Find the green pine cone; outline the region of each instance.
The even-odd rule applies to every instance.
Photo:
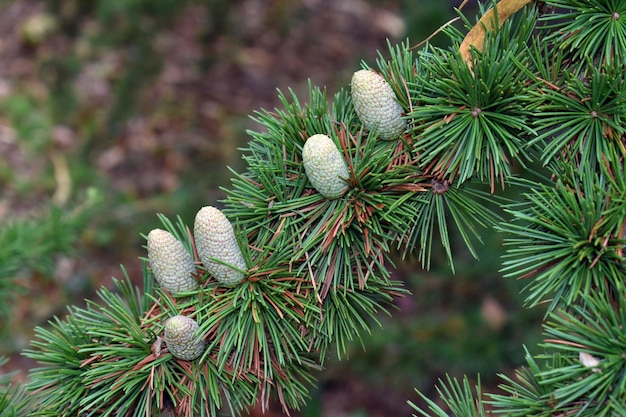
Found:
[[[147,241],[148,257],[153,274],[156,280],[161,287],[172,294],[194,290],[198,288],[199,282],[190,274],[195,273],[196,269],[193,258],[180,241],[175,238],[172,234],[164,230],[158,229],[154,229],[148,234]]]
[[[344,180],[348,177],[348,170],[345,162],[340,152],[334,142],[328,136],[321,134],[317,134],[308,138],[303,148],[302,153],[303,163],[307,177],[317,191],[327,198],[332,199],[339,198],[350,185]]]
[[[388,140],[393,140],[398,138],[406,129],[406,121],[402,119],[403,108],[397,101],[392,88],[382,76],[372,70],[359,70],[353,74],[351,82],[351,93],[356,113],[366,129],[371,131],[375,130],[381,139]]]
[[[246,264],[236,239],[232,225],[221,211],[211,206],[205,206],[197,213],[194,226],[194,236],[198,255],[209,273],[219,281],[222,285],[232,287],[244,279],[244,273],[229,266],[211,259],[214,258],[241,270],[246,270]]]
[[[199,327],[198,323],[194,320],[186,316],[178,315],[171,318],[166,322],[164,340],[170,352],[175,357],[182,360],[194,360],[202,354],[205,348],[205,341],[200,337],[196,333]]]

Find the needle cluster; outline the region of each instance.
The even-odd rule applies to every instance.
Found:
[[[186,285],[171,289],[171,265],[157,257],[145,263],[143,289],[132,286],[130,277],[116,282],[117,290],[101,289],[99,302],[70,308],[67,316],[36,330],[36,338],[26,355],[38,361],[30,387],[40,398],[32,416],[143,416],[147,415],[212,416],[222,413],[238,414],[258,401],[265,407],[275,397],[286,411],[300,407],[330,351],[340,358],[347,358],[349,343],[367,333],[406,291],[391,277],[392,253],[414,254],[427,269],[432,255],[442,248],[452,266],[455,253],[450,236],[458,236],[473,255],[483,227],[495,228],[506,236],[507,252],[502,269],[506,276],[528,280],[526,306],[548,304],[543,356],[527,356],[528,366],[518,371],[516,380],[503,375],[502,394],[484,396],[479,386],[447,377],[438,390],[446,407],[458,416],[486,416],[486,404],[505,415],[578,416],[626,415],[625,344],[626,299],[624,250],[626,231],[625,128],[626,5],[618,0],[553,0],[530,5],[486,34],[483,44],[470,50],[470,60],[458,50],[464,36],[457,28],[445,28],[453,47],[445,49],[427,45],[419,52],[404,44],[389,47],[389,59],[379,58],[376,70],[364,63],[351,84],[332,95],[310,84],[308,100],[300,100],[292,91],[278,93],[282,107],[254,113],[259,129],[249,131],[250,140],[243,152],[244,170],[235,173],[220,206],[201,209],[192,233],[186,224],[160,216],[168,241],[175,244]],[[172,349],[171,317],[184,317],[192,335]],[[521,188],[522,202],[508,203],[496,191],[507,186]],[[429,411],[413,406],[420,415],[448,416],[441,403],[428,399]],[[382,103],[379,111],[365,106],[370,102]],[[540,165],[538,177],[528,167]]]

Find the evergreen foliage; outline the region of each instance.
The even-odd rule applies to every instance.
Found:
[[[33,214],[20,219],[10,220],[5,220],[0,228],[0,284],[0,324],[10,311],[11,299],[25,287],[19,282],[30,273],[36,272],[49,277],[54,269],[54,260],[59,255],[72,253],[77,239],[77,232],[83,227],[88,215],[92,212],[96,200],[89,199],[74,212],[68,212],[59,207],[52,206],[42,209],[41,213]]]
[[[143,416],[147,415],[212,416],[222,413],[238,414],[259,400],[265,407],[273,397],[287,410],[301,407],[314,380],[311,372],[323,366],[331,348],[340,359],[348,356],[347,344],[372,329],[379,315],[391,309],[393,299],[406,293],[401,284],[391,279],[391,250],[415,254],[427,268],[438,239],[452,266],[451,229],[455,229],[472,253],[482,227],[496,228],[507,236],[507,253],[502,270],[510,277],[528,279],[526,305],[549,304],[542,355],[526,357],[527,366],[518,370],[515,377],[503,376],[502,394],[486,394],[468,381],[445,377],[438,390],[446,409],[427,398],[428,411],[412,405],[420,416],[553,415],[600,416],[626,415],[625,354],[626,298],[623,257],[626,223],[626,181],[624,177],[624,54],[626,50],[626,6],[618,0],[553,0],[529,5],[486,36],[482,46],[471,49],[471,63],[458,51],[464,33],[448,26],[445,30],[453,45],[448,50],[429,45],[416,53],[408,43],[390,47],[390,60],[378,59],[378,70],[396,93],[409,129],[398,141],[377,141],[377,132],[366,132],[355,111],[349,90],[341,90],[330,98],[324,90],[310,86],[308,103],[302,102],[290,91],[279,95],[283,108],[256,112],[254,119],[260,126],[243,152],[244,172],[235,172],[222,204],[248,268],[242,283],[225,288],[198,258],[194,236],[180,219],[174,222],[160,215],[164,229],[177,238],[194,258],[200,288],[174,294],[157,287],[148,262],[144,263],[143,288],[134,288],[129,277],[115,282],[116,290],[100,289],[100,302],[89,301],[85,308],[70,307],[66,316],[36,330],[36,338],[25,354],[39,362],[28,387],[36,403],[28,415],[51,416]],[[339,198],[328,199],[314,189],[302,165],[302,148],[310,135],[327,134],[346,161],[348,187]],[[166,319],[180,315],[191,317],[200,325],[196,335],[207,343],[201,357],[190,361],[175,358],[162,340]],[[504,203],[496,198],[498,189],[512,184],[524,189],[522,203]],[[22,390],[14,394],[16,415],[25,415]],[[526,167],[539,160],[545,177],[535,178]],[[497,202],[506,209],[507,220],[492,204]],[[474,24],[462,15],[468,29]]]
[[[533,34],[511,58],[523,76],[528,103],[523,109],[531,111],[524,122],[529,128],[528,148],[538,155],[550,175],[550,180],[520,179],[513,180],[527,189],[522,202],[504,206],[512,218],[498,225],[498,230],[508,235],[503,270],[506,276],[529,280],[525,294],[528,307],[549,302],[548,316],[545,322],[544,354],[526,357],[527,366],[518,370],[514,378],[503,375],[502,394],[485,394],[478,385],[473,392],[466,378],[463,383],[451,378],[440,382],[439,394],[454,416],[481,416],[489,413],[513,416],[625,416],[626,392],[623,376],[626,365],[623,354],[625,298],[623,247],[624,243],[624,161],[623,88],[626,18],[623,1],[543,1],[543,13],[530,19],[536,23]],[[441,416],[449,414],[429,399],[429,411],[413,406],[419,414]],[[472,55],[480,64],[495,44],[487,37],[485,53]],[[506,24],[495,37],[509,37]]]
[[[27,390],[22,386],[12,382],[12,374],[0,374],[0,417],[12,417],[25,416],[30,408],[30,399]],[[8,359],[1,356],[0,361],[0,367],[7,363]]]

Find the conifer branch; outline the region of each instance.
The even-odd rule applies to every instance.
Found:
[[[28,388],[38,400],[31,416],[141,416],[172,414],[186,417],[237,414],[259,401],[264,409],[276,398],[285,412],[302,407],[314,382],[313,372],[322,368],[332,350],[340,360],[348,356],[349,344],[370,331],[407,290],[391,278],[391,250],[415,254],[426,269],[439,243],[453,266],[452,236],[458,236],[475,257],[474,243],[481,240],[480,228],[495,228],[508,236],[503,270],[508,277],[528,279],[526,306],[550,302],[545,327],[544,355],[526,357],[527,366],[518,370],[516,379],[503,375],[502,395],[483,394],[480,385],[447,377],[437,389],[446,407],[456,416],[484,416],[487,404],[505,415],[619,415],[624,412],[624,326],[626,306],[623,253],[626,236],[624,97],[623,93],[626,7],[619,1],[546,0],[556,13],[543,14],[532,4],[513,14],[526,1],[500,2],[506,9],[495,26],[483,25],[495,12],[485,12],[469,33],[482,33],[473,41],[451,26],[444,28],[454,47],[447,50],[429,45],[417,53],[407,43],[389,46],[389,60],[379,56],[377,72],[364,63],[350,89],[342,89],[329,98],[325,90],[309,85],[308,101],[302,101],[291,91],[279,92],[280,109],[257,111],[252,118],[258,125],[242,155],[246,168],[234,175],[221,206],[204,207],[194,231],[180,220],[158,216],[166,233],[148,242],[141,289],[127,276],[98,292],[99,302],[91,301],[36,329],[36,338],[24,354],[38,362]],[[524,188],[523,202],[506,203],[495,194],[508,184]],[[544,163],[550,179],[517,179],[537,159]],[[420,415],[446,416],[448,411],[420,393],[429,410],[412,405]],[[334,165],[327,170],[320,154],[328,149]],[[319,149],[306,146],[311,136],[324,141]],[[510,218],[503,221],[499,206]],[[156,275],[167,271],[167,281]]]

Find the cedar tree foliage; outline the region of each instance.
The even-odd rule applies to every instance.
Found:
[[[622,0],[505,0],[480,6],[480,21],[458,14],[466,29],[443,24],[452,46],[395,44],[375,62],[357,69],[378,73],[392,89],[376,87],[374,91],[393,91],[406,125],[398,137],[379,137],[377,126],[359,118],[383,112],[363,109],[372,95],[346,88],[332,94],[310,84],[308,100],[301,100],[291,91],[279,93],[281,108],[257,111],[252,117],[258,124],[242,154],[246,167],[233,175],[224,200],[217,203],[229,237],[219,245],[178,219],[160,217],[162,228],[173,235],[194,259],[197,285],[173,294],[158,286],[146,256],[141,289],[133,286],[129,277],[115,281],[115,290],[103,288],[85,307],[69,307],[67,315],[36,329],[36,335],[25,355],[39,362],[26,386],[0,390],[0,402],[12,404],[13,415],[56,416],[196,416],[237,415],[257,401],[266,407],[275,399],[286,412],[302,407],[314,382],[313,371],[322,368],[329,354],[345,359],[350,341],[359,340],[406,290],[390,277],[391,253],[412,254],[428,269],[433,252],[445,253],[453,269],[452,235],[459,237],[473,255],[485,227],[500,231],[506,238],[507,251],[501,267],[506,277],[526,280],[525,306],[548,305],[542,355],[525,357],[527,364],[513,376],[503,376],[499,394],[482,393],[480,385],[449,377],[439,381],[440,400],[425,398],[427,410],[411,404],[420,416],[481,416],[494,413],[512,416],[626,416],[626,308],[624,246],[626,242],[626,124],[626,3]],[[303,146],[315,134],[328,136],[345,162],[339,196],[326,197],[313,186],[303,165]],[[244,278],[226,287],[208,271],[207,264],[229,268]],[[176,348],[167,347],[166,322],[176,316],[186,316],[194,326],[176,327]],[[518,201],[508,202],[497,195],[510,184],[523,190]],[[197,242],[208,239],[214,249],[201,260]],[[227,262],[234,253],[244,259],[235,266]],[[193,349],[193,355],[172,355],[182,349]],[[359,93],[359,113],[352,100]]]

